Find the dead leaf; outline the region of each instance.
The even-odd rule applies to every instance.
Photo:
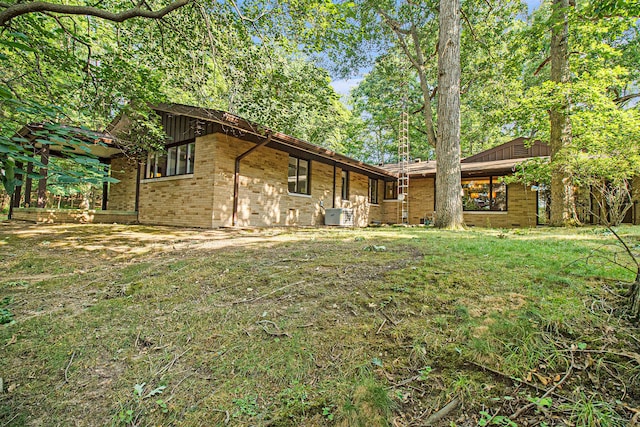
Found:
[[[561,377],[561,376],[562,375],[558,374],[554,377],[553,381],[554,379],[554,382],[556,382],[560,381]]]
[[[6,347],[17,342],[17,337],[18,336],[14,335],[6,342],[5,347]]]
[[[534,374],[543,385],[545,386],[551,381],[549,381],[550,379],[540,374],[536,373],[534,373]]]
[[[14,383],[14,384],[9,385],[7,389],[8,394],[9,393],[11,393],[17,388],[17,384]]]

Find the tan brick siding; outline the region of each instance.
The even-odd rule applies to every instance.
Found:
[[[112,177],[117,179],[121,182],[109,184],[107,210],[135,211],[135,204],[136,182],[135,176],[137,168],[137,164],[124,157],[122,158],[116,158],[112,159],[110,169]]]
[[[507,189],[508,205],[508,212],[464,212],[464,223],[469,226],[490,227],[531,227],[536,226],[536,210],[537,196],[536,192],[528,190],[522,184],[509,184]],[[420,224],[422,218],[432,219],[434,210],[435,197],[434,178],[411,178],[409,188],[409,214],[410,224]],[[384,222],[395,223],[399,222],[399,216],[400,202],[392,201],[384,201]]]
[[[215,145],[213,141],[213,134],[205,137],[196,139],[194,173],[190,175],[163,178],[155,180],[143,180],[140,185],[139,208],[139,222],[143,224],[150,224],[184,226],[206,228],[212,228],[213,206],[214,163]]]
[[[434,208],[434,198],[435,194],[433,178],[415,178],[411,177],[409,187],[409,224],[420,224],[422,219],[432,219]],[[400,223],[400,215],[401,205],[400,201],[394,200],[387,200],[382,202],[383,212],[383,221],[387,223]]]
[[[465,225],[471,226],[508,228],[515,227],[535,227],[537,224],[536,217],[537,193],[520,184],[514,183],[508,185],[507,192],[507,212],[464,212]]]
[[[241,161],[238,201],[238,226],[263,226],[284,225],[315,226],[324,224],[324,208],[332,208],[333,186],[333,166],[315,161],[310,162],[310,171],[311,195],[288,194],[288,154],[268,147],[260,147]],[[215,134],[214,138],[219,138],[220,143],[216,144],[214,196],[215,203],[213,227],[232,226],[233,198],[233,183],[235,160],[237,156],[255,145],[224,134]],[[375,211],[377,207],[368,205],[368,178],[362,174],[351,173],[351,183],[350,200],[343,205],[340,199],[341,189],[340,168],[336,168],[335,207],[353,207],[355,215],[355,225],[365,226],[369,223],[370,211]]]

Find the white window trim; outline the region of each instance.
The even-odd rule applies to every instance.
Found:
[[[190,174],[177,175],[154,178],[148,178],[142,179],[141,178],[140,183],[148,183],[166,181],[179,180],[186,179],[190,179],[194,177],[193,173]]]
[[[288,191],[288,195],[291,196],[301,197],[306,198],[312,198],[312,195],[308,194],[299,193],[291,192]]]

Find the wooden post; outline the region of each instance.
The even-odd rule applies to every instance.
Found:
[[[30,207],[31,203],[32,180],[30,176],[33,172],[33,163],[29,162],[27,166],[25,183],[24,194],[24,200],[23,207]]]
[[[102,205],[101,209],[104,211],[108,210],[107,209],[108,203],[108,197],[109,183],[105,181],[104,183],[103,181],[102,198]],[[110,164],[110,160],[105,160],[104,163],[106,163],[105,169],[105,175],[108,176],[109,174]]]
[[[43,145],[41,152],[41,163],[45,166],[40,168],[40,173],[41,177],[38,183],[38,193],[37,208],[44,208],[46,204],[46,191],[48,170],[47,166],[49,161],[49,145]]]
[[[12,205],[12,207],[19,207],[20,205],[21,196],[22,190],[22,186],[24,181],[25,173],[21,173],[19,178],[22,183],[20,185],[16,186],[14,194],[11,201]],[[22,169],[23,167],[23,163],[21,162],[16,162],[16,169]]]

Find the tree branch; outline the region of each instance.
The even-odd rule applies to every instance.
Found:
[[[640,97],[640,93],[636,93],[634,94],[630,94],[619,97],[615,99],[614,98],[614,103],[618,104],[622,104],[632,99]]]
[[[41,12],[59,13],[69,15],[81,15],[92,16],[115,22],[122,22],[137,17],[153,19],[160,19],[175,10],[188,4],[192,0],[177,0],[165,7],[156,11],[142,9],[140,4],[130,9],[117,13],[90,6],[81,6],[61,4],[57,4],[39,1],[12,4],[0,3],[0,7],[5,9],[0,12],[0,26],[4,26],[12,19],[19,16],[32,13]]]

